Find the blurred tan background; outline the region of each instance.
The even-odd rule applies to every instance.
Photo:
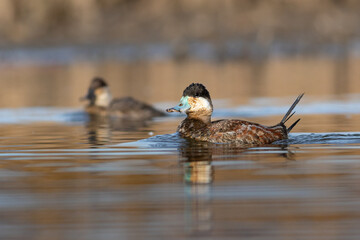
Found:
[[[360,92],[359,65],[360,2],[355,0],[270,0],[264,1],[246,0],[80,0],[1,0],[0,8],[0,107],[57,106],[77,107],[83,105],[77,100],[85,93],[92,76],[102,76],[109,81],[114,96],[130,95],[150,103],[177,101],[185,87],[192,82],[202,82],[208,87],[213,98],[229,99],[234,104],[242,104],[254,97],[273,97],[292,96],[304,91],[309,96],[340,96]]]

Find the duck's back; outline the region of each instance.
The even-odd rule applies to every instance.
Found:
[[[126,97],[122,98],[114,99],[111,103],[108,110],[110,115],[115,115],[118,117],[133,119],[149,119],[153,117],[163,116],[166,115],[162,112],[143,102],[133,99],[135,98],[129,97]]]
[[[221,120],[212,122],[209,124],[205,124],[201,125],[201,121],[190,119],[185,119],[179,127],[178,130],[182,136],[197,140],[218,143],[226,143],[235,142],[243,144],[268,144],[278,140],[285,139],[287,138],[286,128],[282,125],[277,125],[270,127],[264,126],[259,124],[241,120]]]

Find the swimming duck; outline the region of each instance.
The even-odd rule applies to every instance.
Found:
[[[89,100],[89,104],[86,107],[86,111],[90,114],[106,116],[115,116],[124,119],[139,120],[143,120],[150,119],[154,117],[164,116],[164,113],[143,102],[137,100],[131,97],[128,97],[113,99],[108,86],[104,79],[97,77],[92,80],[86,96],[80,99],[83,100]]]
[[[211,122],[211,116],[213,111],[213,107],[209,92],[205,87],[205,86],[199,83],[193,83],[185,89],[178,105],[165,111],[170,112],[182,112],[187,114],[187,118],[181,122],[177,130],[182,137],[192,139],[198,141],[203,141],[215,143],[235,143],[255,145],[269,144],[275,141],[288,138],[288,134],[299,121],[300,119],[296,120],[289,128],[285,127],[285,122],[294,114],[293,110],[303,96],[303,94],[299,95],[288,111],[280,122],[273,126],[266,126],[255,123],[242,120],[229,120],[225,119]]]

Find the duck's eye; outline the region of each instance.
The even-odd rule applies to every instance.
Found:
[[[180,107],[184,105],[182,103],[178,105],[180,106]]]

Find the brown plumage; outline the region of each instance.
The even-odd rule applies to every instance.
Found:
[[[155,117],[165,116],[165,113],[161,112],[150,105],[146,103],[137,100],[131,97],[127,97],[112,99],[107,83],[101,78],[94,78],[91,83],[89,88],[88,93],[83,99],[89,100],[89,105],[84,109],[90,114],[105,116],[112,116],[124,119],[142,120],[146,120]]]
[[[259,145],[271,143],[275,141],[288,138],[288,134],[294,126],[298,123],[299,119],[288,128],[285,126],[285,122],[293,115],[292,111],[304,94],[302,94],[297,98],[279,124],[272,126],[264,126],[256,123],[240,120],[220,120],[211,122],[212,106],[210,95],[206,89],[202,84],[191,84],[185,91],[179,105],[173,108],[167,109],[168,112],[175,112],[173,111],[184,112],[187,114],[187,118],[180,124],[177,130],[182,137],[192,139],[199,141],[204,141],[216,143],[238,143],[246,145],[251,144]]]
[[[263,126],[259,124],[241,120],[222,120],[214,121],[209,124],[205,124],[203,121],[199,120],[186,118],[179,126],[177,130],[181,135],[182,137],[194,139],[200,141],[206,141],[216,143],[228,143],[235,142],[243,144],[268,144],[278,140],[287,138],[286,126],[277,125],[272,127]]]

